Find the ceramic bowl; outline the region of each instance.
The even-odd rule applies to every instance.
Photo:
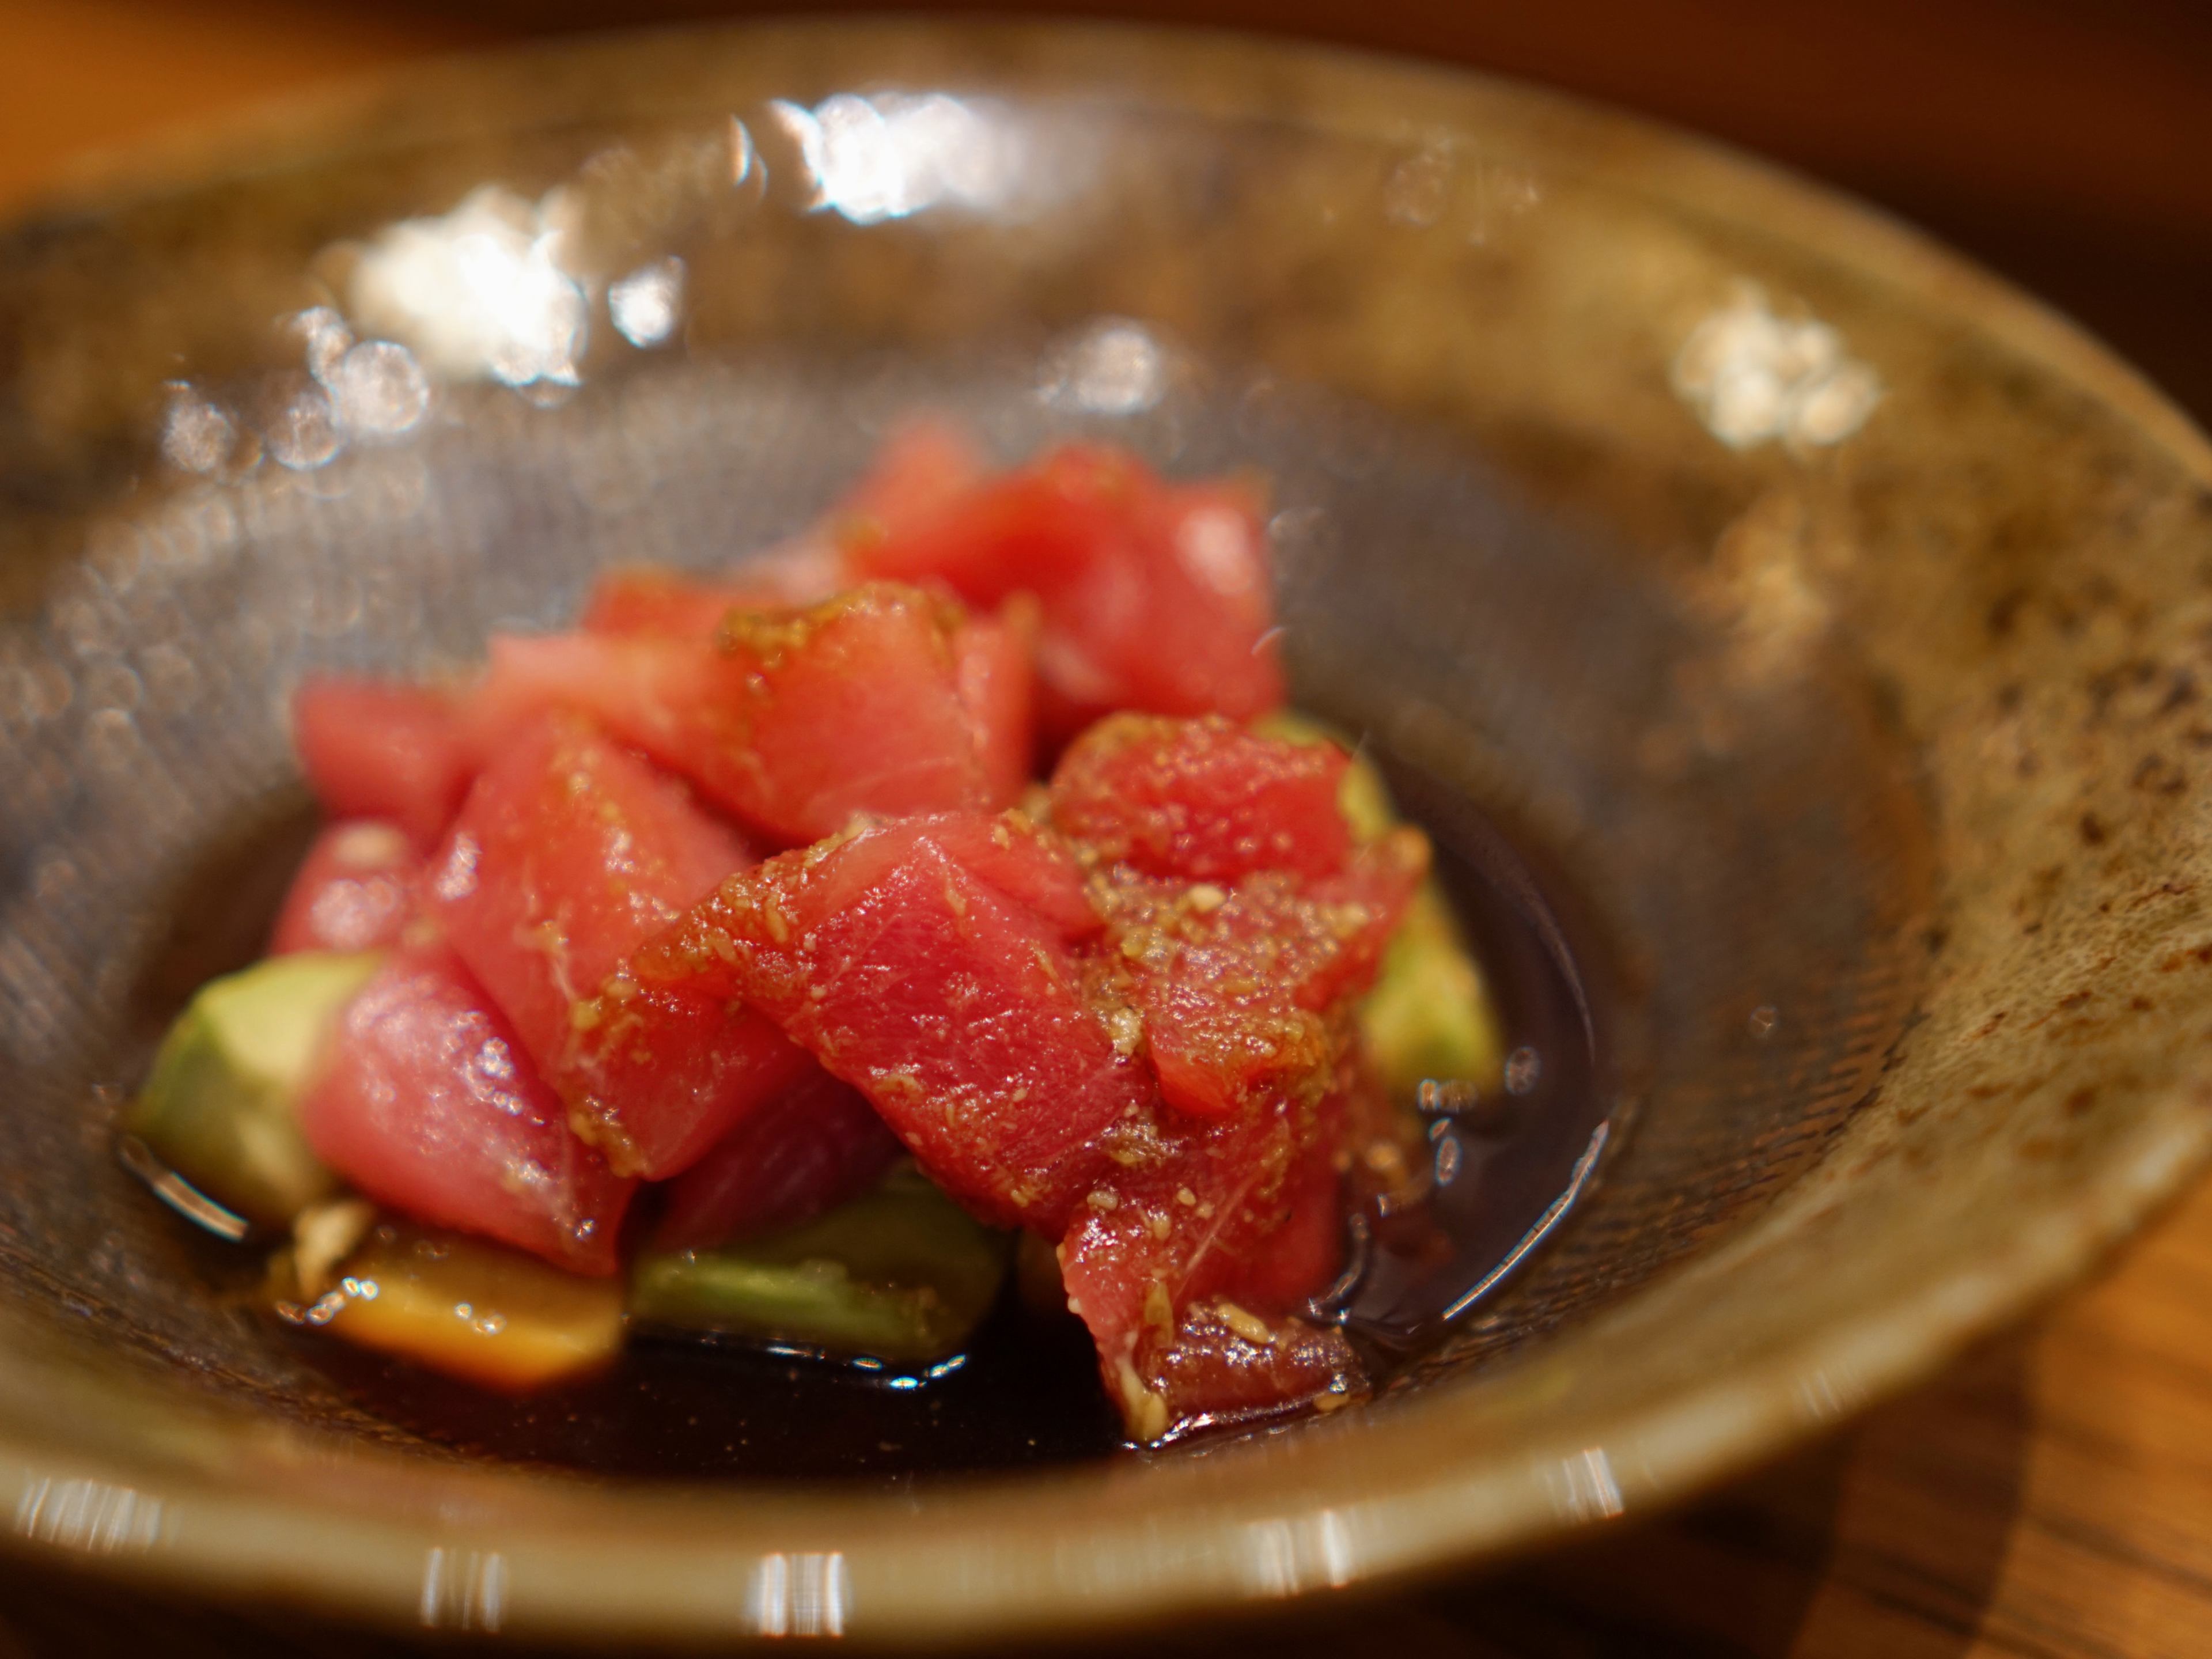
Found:
[[[285,1599],[363,1620],[586,1639],[1005,1636],[1273,1600],[1510,1551],[1670,1501],[1905,1385],[2076,1275],[2184,1181],[2211,1136],[2212,451],[2136,377],[2056,317],[1890,222],[1736,156],[1540,93],[1440,70],[1226,37],[1055,27],[836,22],[645,36],[444,64],[137,158],[0,239],[0,1019],[10,1072],[0,1133],[0,1509],[13,1547],[201,1594]],[[303,823],[283,702],[307,669],[462,670],[489,626],[554,623],[611,558],[710,563],[805,523],[903,410],[951,406],[1010,456],[1066,433],[1113,435],[1179,472],[1254,465],[1271,482],[1287,653],[1303,702],[1363,732],[1449,848],[1498,834],[1530,852],[1595,984],[1618,1142],[1595,1191],[1521,1273],[1369,1407],[1258,1437],[1072,1464],[810,1482],[589,1475],[458,1454],[364,1407],[217,1289],[208,1255],[118,1166],[112,1118],[184,993],[252,951]]]

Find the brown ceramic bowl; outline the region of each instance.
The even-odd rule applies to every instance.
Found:
[[[1736,157],[1538,93],[1439,71],[1228,38],[1074,28],[836,23],[662,35],[448,64],[145,160],[0,240],[0,1024],[10,1064],[0,1146],[0,1500],[13,1546],[204,1594],[285,1598],[360,1619],[590,1639],[812,1632],[920,1639],[1074,1626],[1352,1585],[1515,1548],[1671,1500],[1906,1383],[2077,1274],[2185,1179],[2212,1136],[2212,452],[2139,380],[2055,317],[1893,225]],[[112,1114],[189,985],[250,953],[301,822],[282,695],[308,666],[458,667],[494,621],[556,617],[609,557],[710,560],[805,521],[902,408],[951,404],[1011,453],[1066,430],[1115,433],[1178,470],[1256,463],[1274,481],[1289,651],[1304,702],[1368,733],[1448,846],[1501,825],[1550,869],[1601,988],[1625,1134],[1595,1194],[1508,1288],[1371,1407],[1255,1439],[1048,1469],[827,1483],[600,1479],[455,1455],[379,1419],[210,1289],[206,1257],[116,1166]],[[469,266],[450,217],[410,265],[382,234],[484,187]]]

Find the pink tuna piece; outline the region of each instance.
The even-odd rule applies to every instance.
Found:
[[[433,946],[397,951],[347,1007],[301,1109],[301,1127],[318,1157],[364,1194],[417,1218],[514,1244],[579,1273],[609,1277],[617,1270],[617,1232],[636,1183],[612,1174],[599,1153],[569,1132],[566,1109],[535,1073],[512,1027],[449,949]]]

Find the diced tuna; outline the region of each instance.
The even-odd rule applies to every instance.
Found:
[[[594,1138],[617,1167],[659,1181],[690,1168],[747,1115],[772,1100],[807,1073],[810,1058],[771,1022],[735,999],[697,995],[681,987],[634,988],[634,981],[617,975],[597,1000],[580,1003],[578,1042],[560,1080],[572,1103],[572,1121]]]
[[[1131,1137],[1094,1192],[1075,1211],[1059,1252],[1071,1308],[1084,1319],[1098,1349],[1103,1378],[1137,1438],[1154,1440],[1168,1432],[1296,1409],[1328,1395],[1340,1401],[1364,1387],[1358,1360],[1338,1332],[1316,1328],[1303,1317],[1304,1304],[1334,1278],[1342,1253],[1340,1183],[1334,1161],[1343,1138],[1342,1096],[1334,1090],[1318,1101],[1283,1097],[1231,1122],[1199,1128],[1163,1124],[1148,1141]]]
[[[475,755],[449,697],[415,686],[341,677],[319,677],[302,681],[294,697],[295,744],[309,783],[328,815],[334,818],[374,818],[395,823],[425,853],[436,845],[459,805],[475,769]]]
[[[1428,845],[1417,831],[1396,829],[1356,848],[1337,799],[1346,760],[1333,746],[1298,750],[1216,720],[1174,721],[1121,717],[1102,723],[1066,754],[1053,787],[1053,820],[1095,871],[1090,891],[1107,925],[1085,951],[1092,998],[1133,1012],[1164,1107],[1146,1126],[1121,1128],[1100,1182],[1076,1209],[1059,1250],[1071,1302],[1091,1329],[1106,1382],[1138,1437],[1311,1405],[1325,1410],[1364,1389],[1357,1359],[1340,1333],[1315,1327],[1300,1310],[1336,1273],[1342,1203],[1338,1164],[1355,1103],[1365,1134],[1371,1095],[1350,1026],[1350,1003],[1371,982],[1389,939],[1427,873]]]
[[[1267,869],[1318,878],[1340,869],[1351,851],[1351,836],[1337,796],[1349,760],[1333,743],[1295,744],[1259,735],[1219,717],[1190,721],[1123,714],[1100,720],[1067,749],[1054,772],[1051,810],[1056,828],[1096,849],[1103,860],[1131,864],[1148,874],[1198,882],[1231,881]]]
[[[612,1174],[599,1154],[569,1132],[566,1109],[537,1073],[512,1027],[450,950],[436,945],[397,951],[347,1008],[301,1107],[301,1127],[317,1156],[363,1194],[417,1218],[515,1244],[579,1273],[605,1277],[617,1272],[617,1233],[635,1182]]]
[[[471,723],[487,743],[546,707],[574,707],[692,782],[709,799],[778,842],[805,843],[842,830],[857,813],[886,817],[1004,805],[976,718],[963,697],[956,641],[964,619],[957,607],[913,589],[875,584],[799,612],[732,612],[711,641],[670,635],[579,634],[492,639],[490,670],[471,709]]]
[[[1148,1105],[1151,1079],[1116,1047],[1116,1035],[1084,999],[1070,939],[1097,929],[1074,865],[1016,813],[994,820],[970,814],[905,819],[774,858],[729,883],[632,963],[638,984],[744,998],[867,1097],[934,1180],[984,1218],[1058,1231],[1070,1203],[1091,1185],[1101,1132]]]
[[[270,955],[302,951],[353,952],[378,949],[398,942],[416,913],[422,858],[406,835],[392,823],[374,820],[355,820],[325,826],[311,846],[280,909],[269,948]]]
[[[752,858],[740,838],[701,809],[683,786],[602,736],[583,719],[559,710],[523,723],[476,782],[428,879],[428,903],[454,948],[513,1024],[537,1066],[570,1107],[574,1125],[623,1172],[658,1179],[679,1171],[804,1068],[804,1059],[756,1016],[724,1000],[672,997],[597,1001],[633,951]]]
[[[1339,766],[1279,768],[1263,744],[1261,787],[1233,787],[1257,739],[1209,723],[1154,733],[1100,768],[1076,817],[1101,839],[1072,842],[1018,813],[934,815],[863,829],[772,860],[732,880],[632,961],[638,993],[745,998],[864,1095],[933,1177],[979,1216],[1025,1224],[1058,1242],[1071,1305],[1091,1328],[1106,1381],[1138,1436],[1346,1399],[1365,1385],[1342,1336],[1304,1319],[1302,1307],[1337,1271],[1341,1201],[1337,1165],[1357,1060],[1348,1012],[1426,868],[1426,844],[1416,831],[1393,831],[1360,847],[1311,818],[1334,811]],[[1246,833],[1211,842],[1176,807],[1210,790]],[[1151,872],[1129,856],[1223,874],[1220,882]]]
[[[1032,592],[1042,604],[1039,670],[1049,693],[1048,725],[1065,737],[1109,710],[1132,708],[1181,715],[1215,712],[1245,720],[1279,706],[1284,691],[1273,641],[1269,562],[1255,500],[1234,484],[1170,488],[1127,453],[1099,446],[1068,445],[1018,471],[965,487],[913,493],[917,505],[901,513],[848,514],[842,547],[851,568],[865,576],[913,582],[940,580],[971,604],[994,607],[1016,592]]]

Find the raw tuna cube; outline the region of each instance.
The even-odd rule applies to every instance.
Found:
[[[1298,1316],[1305,1301],[1334,1279],[1340,1256],[1340,1184],[1334,1161],[1344,1134],[1342,1096],[1331,1092],[1315,1105],[1286,1096],[1232,1122],[1199,1129],[1159,1128],[1142,1159],[1115,1161],[1073,1215],[1059,1251],[1070,1308],[1085,1321],[1099,1352],[1103,1377],[1137,1439],[1155,1440],[1173,1431],[1296,1408],[1328,1394],[1347,1398],[1363,1386],[1356,1358],[1338,1332],[1316,1330]]]
[[[301,1109],[302,1129],[317,1156],[366,1195],[420,1218],[501,1240],[580,1273],[605,1277],[617,1271],[617,1235],[635,1182],[612,1174],[599,1154],[568,1131],[566,1108],[537,1074],[512,1028],[456,957],[442,945],[398,950],[348,1006]]]
[[[1147,505],[1142,518],[1148,609],[1139,627],[1090,647],[1132,690],[1129,700],[1111,699],[1096,713],[1128,706],[1179,715],[1215,713],[1244,721],[1282,705],[1285,688],[1274,631],[1271,562],[1256,490],[1234,482],[1163,489]]]
[[[739,1121],[804,1077],[811,1062],[805,1052],[786,1038],[775,1024],[733,998],[701,996],[680,987],[640,988],[619,974],[607,982],[599,999],[576,1004],[577,1041],[558,1082],[572,1106],[572,1124],[592,1137],[617,1169],[659,1181],[689,1169]]]
[[[927,838],[937,849],[974,877],[1048,924],[1062,942],[1072,945],[1098,936],[1104,925],[1080,868],[1060,839],[1043,831],[1018,810],[994,817],[975,814],[938,814],[925,825]],[[866,869],[870,866],[856,860],[854,869]]]
[[[859,812],[888,817],[1003,804],[985,758],[990,748],[962,695],[956,640],[963,619],[957,607],[912,589],[879,584],[855,590],[805,611],[732,613],[711,641],[668,635],[573,635],[492,639],[490,671],[472,709],[472,723],[488,741],[546,707],[580,708],[774,841],[802,844],[842,830]]]
[[[1176,883],[1116,866],[1100,884],[1121,994],[1141,1013],[1148,1055],[1168,1103],[1194,1116],[1225,1118],[1328,1068],[1341,1042],[1330,1026],[1333,1010],[1370,984],[1389,937],[1426,873],[1428,848],[1418,832],[1401,830],[1362,848],[1343,872],[1308,883],[1273,872],[1249,876],[1232,888]]]
[[[994,801],[1012,801],[1030,781],[1033,726],[1035,605],[1012,601],[999,617],[970,617],[956,629],[952,641],[957,693],[980,745],[984,772]],[[772,586],[709,582],[646,567],[611,573],[599,580],[582,622],[585,631],[613,635],[660,635],[712,640],[733,611],[770,610],[793,603],[789,592],[780,593]],[[781,579],[787,590],[796,590],[805,580],[797,569],[776,569],[760,578],[764,583]]]
[[[523,725],[475,782],[437,861],[430,899],[461,954],[537,1052],[556,1054],[566,1043],[571,1004],[593,994],[630,952],[734,872],[755,862],[742,840],[696,805],[683,786],[607,739],[583,718],[557,711]]]
[[[1167,1328],[1164,1309],[1178,1310],[1194,1298],[1222,1291],[1252,1296],[1261,1313],[1285,1312],[1325,1282],[1335,1269],[1334,1238],[1316,1257],[1308,1239],[1297,1254],[1313,1270],[1285,1277],[1270,1266],[1289,1223],[1319,1178],[1334,1182],[1334,1156],[1342,1139],[1344,1112],[1332,1085],[1340,1068],[1334,1063],[1319,1091],[1279,1097],[1231,1121],[1195,1124],[1163,1114],[1141,1133],[1130,1135],[1073,1215],[1061,1243],[1062,1270],[1072,1301],[1104,1347],[1145,1324]]]
[[[905,581],[941,580],[969,603],[994,607],[1019,591],[1035,594],[1042,605],[1038,668],[1052,696],[1053,728],[1065,736],[1115,708],[1248,719],[1279,705],[1284,690],[1272,636],[1272,600],[1266,546],[1255,500],[1234,485],[1169,489],[1130,454],[1103,447],[1068,445],[1022,470],[963,489],[910,491],[916,505],[892,514],[854,514],[842,545],[849,565],[862,575]]]
[[[293,700],[295,747],[311,787],[331,817],[378,819],[395,823],[425,853],[436,845],[460,803],[475,769],[475,757],[450,699],[431,690],[371,680],[320,676],[301,682]]]
[[[1053,820],[1094,869],[1090,891],[1107,925],[1085,951],[1092,998],[1133,1012],[1163,1105],[1149,1121],[1120,1130],[1110,1163],[1073,1217],[1059,1252],[1071,1304],[1091,1330],[1106,1382],[1137,1438],[1308,1406],[1328,1410],[1365,1388],[1356,1357],[1339,1332],[1314,1328],[1298,1310],[1335,1273],[1342,1201],[1338,1164],[1354,1114],[1370,1139],[1375,1093],[1352,1037],[1350,1005],[1372,981],[1389,939],[1427,874],[1428,845],[1417,830],[1390,828],[1356,848],[1338,801],[1346,764],[1341,750],[1276,743],[1220,722],[1121,719],[1106,721],[1071,747],[1054,782]]]
[[[281,910],[268,949],[272,955],[307,951],[354,952],[376,949],[398,942],[416,912],[422,858],[404,832],[391,823],[372,820],[356,820],[327,826],[318,835],[293,882]]]
[[[574,1124],[623,1172],[661,1179],[697,1158],[744,1113],[784,1085],[804,1060],[746,1010],[699,999],[635,999],[602,1007],[596,1000],[630,954],[727,877],[753,862],[744,842],[697,805],[683,786],[603,737],[582,718],[559,710],[523,724],[476,782],[430,874],[428,902],[455,950],[513,1024],[536,1066],[572,1109]]]
[[[772,830],[805,842],[839,831],[859,812],[892,817],[935,811],[993,808],[1010,804],[1019,783],[993,780],[988,734],[963,692],[961,635],[971,625],[958,608],[913,590],[876,585],[795,615],[762,614],[723,631],[724,654],[748,675],[751,753],[748,768],[760,780],[751,817]]]
[[[811,1065],[800,1080],[738,1123],[695,1165],[670,1183],[654,1244],[662,1250],[704,1249],[796,1226],[870,1188],[899,1156],[902,1147],[858,1091]]]
[[[1054,772],[1051,810],[1055,828],[1094,848],[1107,860],[1130,863],[1148,874],[1200,882],[1232,881],[1258,870],[1280,870],[1317,878],[1343,866],[1352,843],[1337,796],[1349,759],[1331,743],[1298,744],[1258,735],[1221,718],[1192,720],[1122,714],[1100,720],[1067,749]]]
[[[742,996],[866,1096],[933,1177],[974,1213],[997,1223],[1030,1222],[1056,1234],[1070,1203],[1091,1185],[1101,1132],[1149,1103],[1151,1079],[1120,1051],[1106,1021],[1084,1001],[1070,938],[1097,928],[1075,866],[1016,813],[994,820],[966,814],[901,820],[777,857],[732,881],[632,963],[640,986],[687,985],[699,994]]]

